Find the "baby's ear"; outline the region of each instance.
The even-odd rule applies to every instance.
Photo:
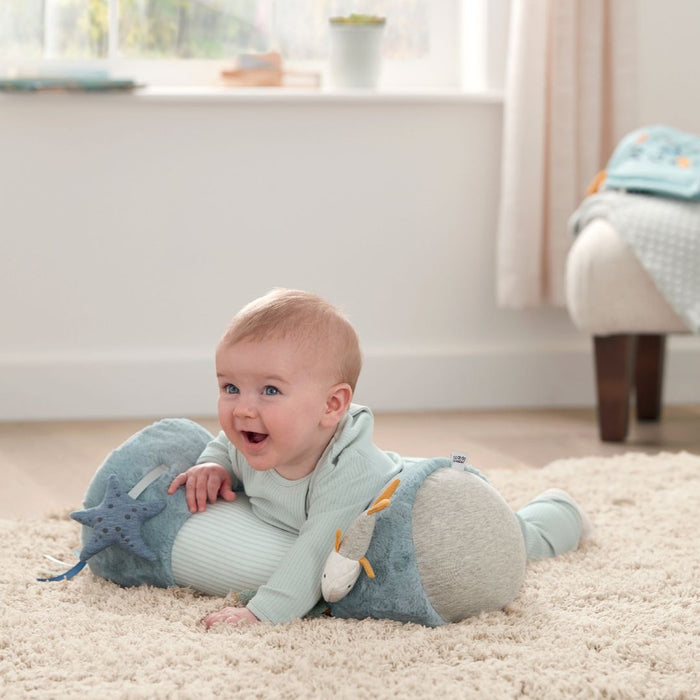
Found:
[[[352,388],[345,382],[332,386],[327,397],[325,409],[322,420],[323,427],[335,427],[343,417],[349,408],[353,394]]]

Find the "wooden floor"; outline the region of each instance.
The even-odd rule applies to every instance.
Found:
[[[396,451],[405,456],[446,456],[453,451],[467,451],[474,466],[487,473],[492,467],[537,468],[559,458],[595,455],[611,455],[632,451],[652,453],[685,451],[700,454],[700,405],[665,408],[661,423],[632,424],[628,441],[620,444],[599,442],[594,411],[585,409],[391,414],[376,415],[375,440],[380,447]],[[37,518],[53,512],[62,513],[80,506],[83,495],[93,473],[108,453],[136,431],[152,422],[148,420],[117,421],[47,422],[41,423],[0,423],[0,518]],[[197,420],[212,432],[217,430],[216,419]]]

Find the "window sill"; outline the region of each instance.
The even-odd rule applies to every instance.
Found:
[[[502,104],[504,94],[499,91],[467,91],[456,89],[404,89],[344,90],[264,87],[254,88],[236,88],[215,86],[207,87],[160,87],[150,86],[127,92],[102,92],[96,93],[78,92],[0,93],[0,96],[33,96],[44,95],[54,98],[58,96],[101,98],[105,97],[127,99],[148,102],[200,103],[205,102],[239,103],[340,104],[434,104]]]
[[[144,100],[183,101],[221,101],[262,103],[267,102],[310,103],[442,103],[448,102],[498,104],[503,102],[503,94],[496,91],[469,92],[456,89],[388,89],[366,90],[342,90],[262,87],[257,88],[199,87],[147,87],[134,92],[134,96]]]

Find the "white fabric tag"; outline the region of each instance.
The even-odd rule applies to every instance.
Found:
[[[167,465],[161,464],[150,471],[135,485],[132,488],[128,493],[131,498],[135,499],[152,483],[164,473],[168,471]]]
[[[461,471],[467,471],[469,466],[468,454],[460,452],[453,452],[451,458],[452,462],[451,466]]]

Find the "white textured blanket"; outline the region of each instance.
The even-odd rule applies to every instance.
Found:
[[[605,218],[630,246],[638,259],[668,303],[695,334],[700,334],[700,203],[648,195],[624,193],[615,191],[607,191],[587,197],[571,218],[569,225],[572,233],[576,234],[594,219]]]
[[[519,596],[504,609],[437,628],[379,620],[357,621],[323,617],[278,625],[263,623],[249,627],[216,626],[208,633],[198,620],[225,604],[222,599],[203,596],[184,589],[120,588],[85,571],[71,581],[48,584],[34,582],[44,552],[67,558],[78,543],[79,527],[65,516],[33,521],[0,521],[0,601],[0,697],[9,700],[71,698],[188,700],[192,698],[320,699],[393,698],[482,700],[487,698],[688,700],[698,697],[700,683],[700,549],[697,508],[700,497],[700,456],[685,453],[652,455],[628,454],[620,457],[561,460],[539,470],[491,470],[487,476],[515,509],[546,488],[557,485],[569,491],[586,509],[596,528],[595,539],[580,550],[530,564]]]

